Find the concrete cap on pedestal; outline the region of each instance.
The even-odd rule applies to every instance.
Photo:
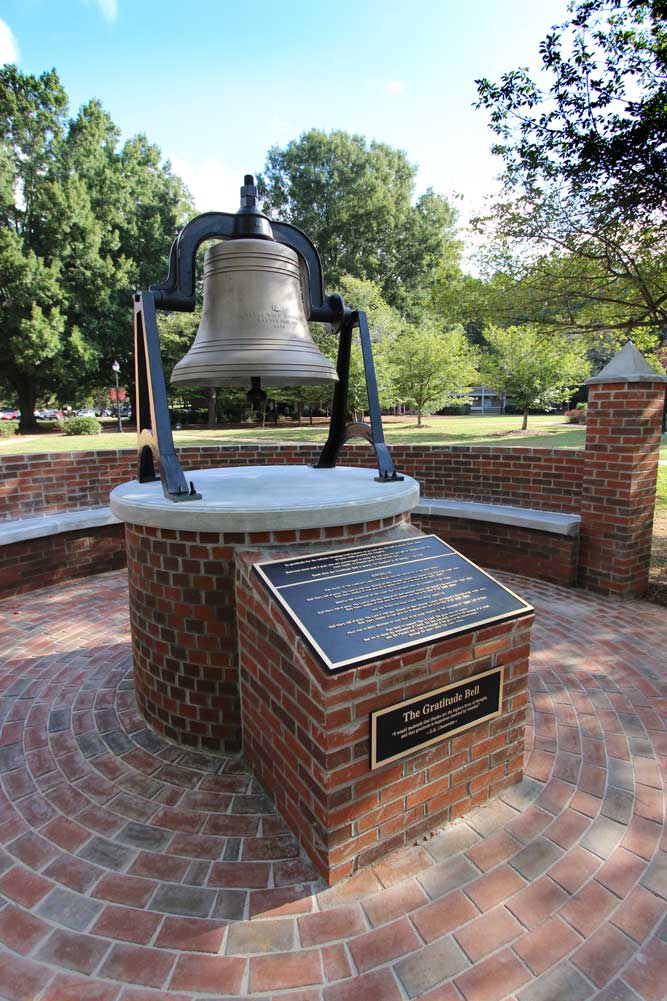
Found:
[[[318,469],[308,466],[262,465],[186,471],[186,477],[202,495],[202,500],[175,502],[165,497],[161,482],[141,483],[133,481],[119,485],[111,493],[111,510],[123,522],[145,526],[180,530],[225,533],[315,528],[363,523],[397,515],[411,510],[419,501],[419,484],[407,475],[402,481],[376,482],[376,469],[340,466],[332,469]]]
[[[624,346],[608,363],[599,374],[586,380],[585,385],[622,382],[622,383],[639,382],[667,383],[667,375],[662,375],[648,364],[643,356],[629,340]]]

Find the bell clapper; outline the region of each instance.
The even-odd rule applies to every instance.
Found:
[[[267,394],[261,387],[261,377],[251,377],[251,386],[245,397],[252,406],[254,410],[259,410],[267,399]]]

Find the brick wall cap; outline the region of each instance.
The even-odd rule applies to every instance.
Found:
[[[141,484],[133,481],[119,485],[111,492],[111,510],[122,521],[132,524],[185,531],[209,531],[226,533],[316,528],[371,522],[409,512],[419,500],[419,484],[407,475],[403,480],[378,483],[375,469],[339,466],[333,469],[316,469],[310,466],[261,465],[217,468],[189,471],[187,477],[202,495],[201,500],[176,503],[165,497],[159,482]]]
[[[652,383],[667,383],[667,375],[660,375],[655,369],[650,366],[643,356],[629,340],[623,347],[596,376],[593,376],[586,380],[585,385],[622,382],[627,383],[643,382]]]
[[[413,513],[437,517],[461,518],[498,524],[503,524],[570,536],[579,535],[581,520],[580,515],[545,511],[520,507],[453,500],[423,498],[413,510]]]

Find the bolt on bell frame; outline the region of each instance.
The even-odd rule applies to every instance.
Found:
[[[202,499],[192,482],[187,481],[174,448],[157,325],[156,309],[190,312],[195,310],[195,258],[198,247],[206,240],[250,238],[272,240],[292,248],[298,255],[308,280],[308,320],[328,324],[339,337],[336,371],[339,378],[334,389],[329,435],[314,468],[334,468],[342,446],[352,438],[364,438],[374,449],[378,465],[377,481],[387,483],[404,479],[396,471],[384,439],[368,321],[365,312],[349,308],[338,293],[325,296],[321,263],[317,249],[305,234],[293,225],[271,221],[257,208],[257,189],[252,175],[246,175],[241,190],[241,207],[237,213],[209,212],[194,218],[181,231],[171,246],[168,275],[165,282],[134,294],[134,322],[138,451],[137,479],[140,483],[161,480],[165,496],[175,502]],[[352,339],[355,328],[359,331],[368,396],[370,424],[359,422],[348,423],[346,419]]]

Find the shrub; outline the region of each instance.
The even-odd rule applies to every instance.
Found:
[[[0,438],[10,437],[18,433],[19,424],[18,421],[10,420],[2,420],[0,423]]]
[[[586,424],[587,413],[585,409],[578,408],[566,411],[564,415],[568,423],[575,424]]]
[[[73,417],[66,420],[62,423],[62,428],[65,435],[95,435],[101,433],[102,429],[102,425],[96,418],[90,417]]]

